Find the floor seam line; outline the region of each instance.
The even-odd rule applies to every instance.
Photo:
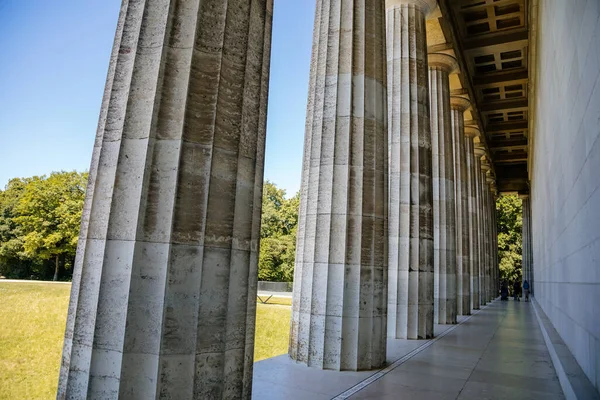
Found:
[[[474,310],[471,315],[467,316],[463,321],[454,325],[447,329],[438,336],[429,340],[397,360],[388,366],[371,375],[345,391],[334,397],[330,400],[345,400],[371,384],[375,382],[404,363],[453,331],[490,306],[494,302],[493,300],[478,310]]]
[[[455,400],[457,400],[460,396],[464,389],[466,385],[472,376],[488,348],[490,344],[496,335],[506,317],[507,317],[508,311],[506,310],[502,319],[498,324],[494,332],[483,351],[477,362],[473,368],[470,374],[465,381],[464,385],[462,387],[455,398]]]

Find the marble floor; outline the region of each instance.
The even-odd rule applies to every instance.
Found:
[[[459,325],[436,325],[436,339],[424,341],[390,340],[388,344],[388,366],[380,371],[350,372],[323,371],[313,368],[307,368],[293,362],[285,355],[255,363],[253,398],[262,400],[279,399],[293,400],[298,399],[416,399],[420,400],[437,399],[467,399],[471,400],[498,399],[564,399],[561,388],[531,303],[525,302],[515,302],[511,300],[507,302],[495,301],[469,317],[459,317]]]

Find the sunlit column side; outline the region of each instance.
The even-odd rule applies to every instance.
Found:
[[[451,97],[452,113],[452,130],[454,149],[455,190],[456,206],[456,233],[457,239],[456,243],[457,269],[456,279],[457,285],[457,315],[469,315],[471,310],[470,299],[470,263],[468,202],[466,152],[464,140],[464,113],[470,106],[470,101],[465,98],[457,96]]]
[[[466,156],[467,178],[468,208],[469,220],[468,219],[469,235],[468,243],[469,245],[470,286],[470,305],[472,309],[480,309],[479,298],[479,267],[477,231],[477,197],[476,192],[477,188],[476,181],[476,172],[474,148],[474,138],[480,135],[479,129],[473,126],[464,126],[465,136],[465,150]]]
[[[436,5],[436,0],[387,0],[386,4],[387,40],[387,58],[390,153],[390,204],[388,314],[388,336],[394,338],[426,339],[433,336],[433,285],[434,281],[433,256],[432,163],[426,33],[425,17]]]
[[[123,1],[119,19],[94,151],[77,257],[57,399],[108,398],[148,399],[153,398],[251,398],[256,286],[271,35],[272,0],[241,0],[226,2],[189,1],[175,6],[164,0]]]
[[[323,369],[344,370],[362,370],[382,367],[386,356],[386,338],[388,163],[385,57],[385,9],[383,0],[368,1],[350,0],[318,0],[316,9],[306,129],[297,245],[289,354],[291,358],[303,364]]]
[[[429,70],[432,160],[433,209],[434,243],[434,323],[451,324],[456,323],[456,248],[455,205],[453,150],[449,76],[457,67],[456,59],[450,55],[438,53],[428,54]]]

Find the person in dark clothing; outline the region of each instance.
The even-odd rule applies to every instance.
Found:
[[[508,292],[508,286],[506,281],[503,281],[501,287],[501,300],[503,301],[507,301],[509,293]]]
[[[525,297],[525,301],[529,301],[529,296],[530,292],[529,288],[530,290],[529,284],[527,280],[526,279],[523,283],[523,289]]]
[[[521,286],[519,281],[517,280],[516,279],[513,286],[513,290],[514,300],[516,301],[520,301],[519,294]]]

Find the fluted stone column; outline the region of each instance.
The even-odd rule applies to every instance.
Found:
[[[390,189],[388,319],[388,336],[394,338],[426,339],[433,336],[433,318],[434,306],[433,289],[434,279],[433,262],[432,159],[428,83],[426,31],[425,17],[436,5],[436,0],[386,0],[388,96],[390,148]]]
[[[465,144],[466,161],[467,175],[468,213],[469,238],[468,241],[469,246],[470,296],[470,305],[472,309],[480,309],[479,298],[479,268],[478,245],[477,234],[478,236],[477,225],[478,217],[477,213],[476,176],[474,146],[473,138],[480,136],[480,132],[478,128],[471,126],[464,126],[465,136],[464,140]]]
[[[498,296],[497,275],[497,254],[496,256],[497,248],[497,237],[496,214],[496,196],[495,182],[494,178],[490,184],[490,203],[491,205],[490,210],[491,234],[490,256],[491,276],[490,293],[492,301]]]
[[[488,273],[489,277],[488,282],[488,295],[489,301],[494,300],[494,262],[493,258],[494,250],[494,220],[493,216],[494,210],[494,203],[492,191],[492,187],[494,180],[491,168],[487,174],[486,181],[487,179],[488,190],[486,193],[488,204],[488,210],[487,212],[489,224],[488,233]]]
[[[318,0],[316,10],[307,117],[297,245],[289,354],[292,359],[307,365],[324,369],[345,370],[363,370],[381,367],[386,359],[387,219],[387,143],[384,1]]]
[[[271,0],[242,0],[226,2],[190,1],[175,7],[167,1],[131,0],[122,4],[96,139],[76,261],[57,398],[62,399],[251,398],[255,305],[272,10]]]
[[[477,252],[478,276],[479,283],[478,287],[479,293],[479,302],[480,306],[484,306],[486,304],[485,295],[485,282],[484,278],[485,268],[484,269],[485,264],[484,253],[485,249],[484,244],[484,229],[483,198],[483,186],[481,164],[481,158],[485,153],[485,148],[479,139],[479,137],[474,137],[475,173],[475,182],[476,186],[475,190],[476,196],[476,230]]]
[[[482,199],[483,231],[482,230],[483,238],[483,285],[485,300],[487,304],[490,300],[490,229],[489,208],[490,210],[489,197],[489,189],[487,181],[487,174],[490,168],[489,163],[485,155],[481,160]]]
[[[440,53],[428,54],[429,72],[432,158],[433,208],[434,242],[434,323],[451,324],[456,323],[457,298],[456,275],[456,243],[454,173],[452,132],[450,98],[449,76],[457,67],[456,59],[449,55]]]
[[[531,244],[530,227],[530,202],[529,195],[521,195],[522,203],[522,276],[522,280],[527,280],[530,286],[530,292],[532,287],[532,274],[531,267],[530,248]]]
[[[470,107],[470,101],[464,97],[454,96],[451,98],[452,118],[452,131],[454,147],[453,151],[454,157],[456,209],[456,223],[457,249],[456,253],[457,259],[457,313],[460,315],[469,315],[471,310],[470,305],[470,273],[469,242],[469,223],[468,206],[466,152],[464,141],[464,111]]]

